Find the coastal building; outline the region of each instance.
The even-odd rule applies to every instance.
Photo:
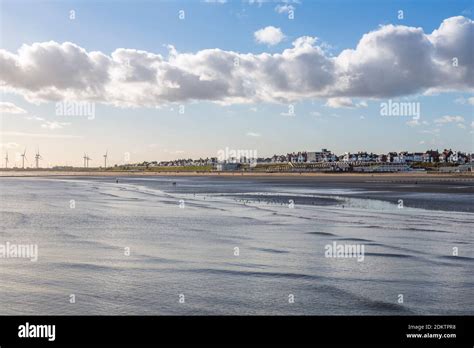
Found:
[[[302,152],[294,153],[294,152],[290,154],[287,154],[287,161],[291,163],[303,163],[307,162],[307,154],[306,152]]]
[[[444,162],[444,163],[448,162],[449,157],[453,154],[453,153],[451,149],[446,149],[440,154],[439,158],[439,162]]]
[[[382,154],[369,153],[365,151],[359,151],[355,153],[345,152],[341,157],[334,154],[329,150],[324,148],[320,151],[304,151],[294,152],[283,155],[276,154],[270,157],[264,157],[254,158],[249,156],[231,157],[220,163],[216,157],[194,159],[179,159],[171,161],[154,161],[129,164],[128,167],[148,168],[152,167],[211,166],[219,170],[235,170],[245,164],[253,168],[259,164],[282,164],[279,170],[284,171],[288,165],[301,171],[349,171],[357,167],[354,171],[405,171],[405,165],[412,166],[421,170],[419,163],[431,163],[448,164],[444,168],[474,163],[474,154],[446,149],[441,153],[431,149],[424,152],[411,152],[405,151]],[[380,164],[395,165],[401,165],[398,167],[387,167],[375,166]],[[438,170],[438,166],[424,166],[430,170]],[[228,166],[223,164],[234,164]]]
[[[469,162],[469,156],[463,153],[458,151],[459,152],[453,152],[448,158],[448,162],[452,163],[463,164]]]
[[[219,171],[234,171],[240,169],[241,165],[240,163],[217,163],[216,166],[216,170]]]
[[[389,152],[387,155],[387,161],[388,163],[392,163],[396,160],[394,159],[399,155],[395,152]]]
[[[423,160],[423,153],[417,152],[416,151],[413,155],[413,161],[416,162],[422,162]]]
[[[311,163],[328,162],[332,162],[337,161],[337,156],[336,156],[330,151],[324,148],[319,152],[307,152],[307,162]]]
[[[438,150],[427,150],[422,156],[422,161],[426,163],[431,163],[438,162],[439,160],[439,155],[440,157]]]

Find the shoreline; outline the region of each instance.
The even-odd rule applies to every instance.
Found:
[[[463,179],[469,181],[474,179],[474,173],[437,173],[415,172],[398,172],[376,173],[349,173],[345,172],[341,173],[319,172],[275,172],[271,173],[265,172],[210,172],[188,171],[173,171],[147,172],[139,171],[135,172],[131,171],[59,171],[37,170],[22,170],[16,171],[12,170],[4,171],[0,171],[0,178],[15,177],[82,177],[86,176],[107,177],[158,177],[162,176],[166,177],[175,176],[210,177],[224,177],[228,178],[235,177],[257,177],[300,178],[377,178],[392,178],[425,179]]]

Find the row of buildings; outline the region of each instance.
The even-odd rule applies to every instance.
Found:
[[[285,155],[274,155],[271,157],[248,158],[244,156],[236,158],[232,157],[222,160],[217,157],[194,159],[180,159],[171,161],[151,162],[144,162],[136,165],[150,167],[207,166],[217,167],[220,164],[225,163],[254,164],[303,163],[329,163],[334,162],[352,164],[374,163],[385,164],[404,164],[421,163],[462,164],[474,162],[474,154],[465,153],[460,151],[454,151],[451,149],[444,149],[443,151],[433,150],[428,150],[424,152],[410,152],[406,151],[398,152],[389,152],[385,154],[379,154],[364,152],[351,153],[347,152],[341,155],[336,155],[326,148],[318,152],[305,152],[307,151],[289,153]]]
[[[363,152],[351,153],[347,152],[342,155],[338,156],[326,149],[319,152],[304,152],[292,153],[285,155],[274,155],[269,162],[276,163],[290,162],[293,163],[308,163],[331,162],[362,163],[396,163],[400,164],[411,163],[443,163],[462,164],[474,161],[474,154],[470,154],[458,151],[454,151],[450,149],[446,149],[440,153],[438,150],[428,150],[424,152],[389,152],[385,154],[379,154]]]

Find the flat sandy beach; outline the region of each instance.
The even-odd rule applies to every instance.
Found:
[[[438,180],[451,179],[474,180],[474,173],[425,173],[421,172],[391,173],[320,173],[296,172],[292,173],[288,172],[282,173],[275,172],[271,173],[261,172],[210,172],[188,171],[125,171],[60,171],[38,170],[10,170],[0,171],[0,177],[37,177],[60,176],[90,176],[111,177],[144,176],[200,176],[231,177],[235,176],[240,177],[274,177],[285,178],[310,177],[340,179],[352,178],[351,179],[361,178],[365,180],[368,178],[398,179],[419,179]]]
[[[467,315],[471,313],[474,284],[471,274],[474,257],[472,226],[474,222],[474,181],[473,177],[421,174],[296,174],[244,175],[228,173],[198,174],[111,172],[80,171],[54,176],[4,177],[0,179],[1,239],[10,243],[37,243],[39,259],[34,265],[29,260],[9,259],[0,266],[0,314],[73,315],[311,315]],[[334,258],[325,256],[325,248],[333,243],[364,246],[364,260],[360,262],[353,258]],[[76,294],[79,300],[74,306],[69,305],[67,294]],[[298,301],[290,306],[285,299],[294,292]],[[178,304],[177,294],[186,293],[186,305]],[[402,306],[396,302],[400,292],[409,300]],[[122,254],[125,247],[132,251],[129,257]],[[453,247],[459,248],[459,256],[452,256]],[[239,248],[240,256],[234,254],[235,246]],[[61,297],[66,305],[58,305]]]

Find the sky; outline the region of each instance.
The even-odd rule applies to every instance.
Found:
[[[33,166],[35,151],[39,150],[43,158],[41,165],[82,165],[84,152],[92,159],[90,166],[103,165],[103,153],[108,152],[109,164],[185,158],[214,157],[223,149],[250,150],[262,157],[297,151],[316,151],[326,148],[336,153],[364,151],[379,153],[391,151],[419,151],[448,148],[468,152],[473,152],[474,25],[472,1],[291,1],[46,1],[0,0],[0,112],[0,168],[5,165],[3,158],[9,153],[10,167],[21,165],[21,154],[26,148],[27,166]],[[403,105],[410,107],[400,114],[394,108]],[[390,105],[388,114],[380,111]]]

